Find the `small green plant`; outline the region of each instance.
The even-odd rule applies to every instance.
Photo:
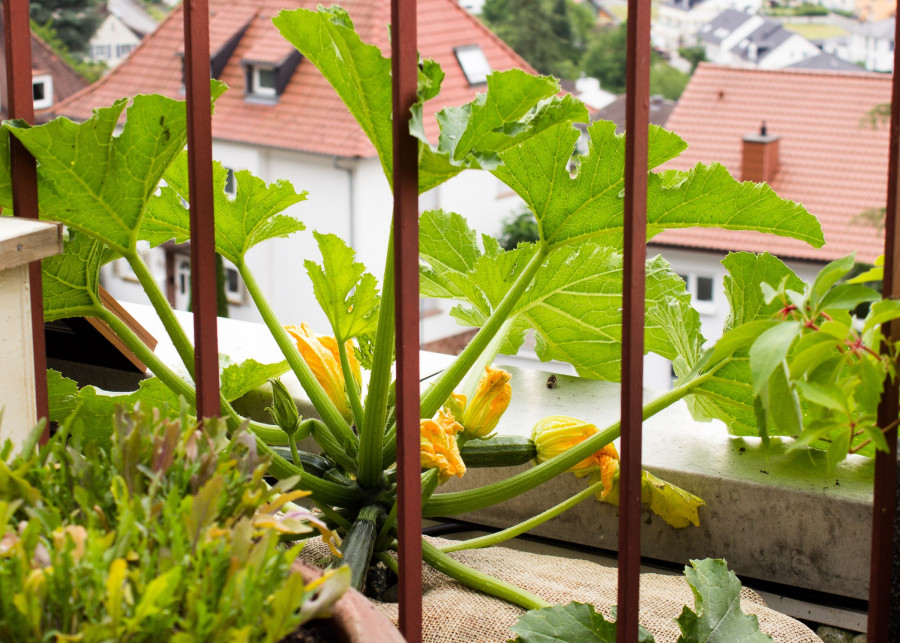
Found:
[[[186,415],[173,420],[139,410],[132,413],[118,412],[108,446],[85,440],[76,421],[66,426],[38,451],[28,446],[13,457],[11,442],[4,445],[0,466],[0,639],[24,642],[53,640],[154,642],[279,641],[309,619],[326,615],[349,583],[349,568],[337,568],[309,585],[290,568],[302,545],[286,548],[279,543],[329,531],[312,514],[290,503],[306,492],[287,492],[297,481],[288,479],[271,488],[263,479],[268,462],[257,455],[255,442],[245,431],[228,436],[223,421],[208,421],[201,427]]]

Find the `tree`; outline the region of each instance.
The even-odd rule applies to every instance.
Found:
[[[583,72],[600,80],[601,86],[608,91],[618,93],[624,92],[626,88],[626,68],[627,34],[626,22],[607,30],[595,36],[585,54],[582,64]],[[667,99],[678,100],[689,79],[688,75],[672,67],[654,51],[651,55],[650,84],[651,93],[663,95]]]
[[[39,25],[49,26],[70,53],[81,54],[86,52],[89,40],[103,20],[99,10],[102,0],[31,0],[30,5],[30,18]]]
[[[571,79],[578,76],[579,66],[594,19],[590,10],[569,0],[486,0],[481,17],[492,30],[539,72]]]

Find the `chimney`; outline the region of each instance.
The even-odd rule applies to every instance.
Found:
[[[768,182],[774,178],[778,170],[779,164],[779,142],[780,136],[768,134],[765,121],[763,122],[759,133],[744,136],[742,147],[742,174],[741,178],[743,181]]]

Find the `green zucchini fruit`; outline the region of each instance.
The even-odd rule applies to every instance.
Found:
[[[349,532],[341,544],[342,563],[351,566],[351,586],[360,592],[365,580],[372,555],[378,530],[378,520],[385,514],[382,505],[367,505],[361,509]]]
[[[516,466],[524,464],[534,459],[536,455],[535,445],[531,439],[521,436],[497,436],[485,439],[475,439],[465,442],[460,448],[460,454],[467,468],[496,467]]]

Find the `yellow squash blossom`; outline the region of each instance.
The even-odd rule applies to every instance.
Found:
[[[315,335],[306,323],[302,323],[300,327],[286,325],[285,329],[295,340],[300,354],[311,370],[314,376],[343,417],[349,422],[352,418],[344,377],[341,367],[337,343],[334,337]],[[360,385],[361,379],[360,365],[354,354],[352,340],[345,343],[350,368],[357,387]]]
[[[595,425],[567,416],[549,416],[539,421],[533,429],[532,436],[537,452],[536,461],[540,463],[558,456],[597,433],[598,429]],[[619,456],[613,444],[608,444],[567,470],[579,477],[591,474],[599,473],[604,487],[600,497],[605,498],[613,487],[613,480],[619,466]]]
[[[459,452],[456,436],[463,428],[448,414],[441,411],[437,420],[424,419],[420,421],[421,464],[422,468],[436,468],[439,472],[439,482],[442,484],[454,476],[461,477],[465,474],[466,468]]]
[[[463,427],[463,434],[466,439],[486,438],[494,431],[502,415],[510,404],[511,395],[510,374],[504,370],[488,366],[479,382],[475,393],[469,402],[465,395],[452,393],[444,407]]]

